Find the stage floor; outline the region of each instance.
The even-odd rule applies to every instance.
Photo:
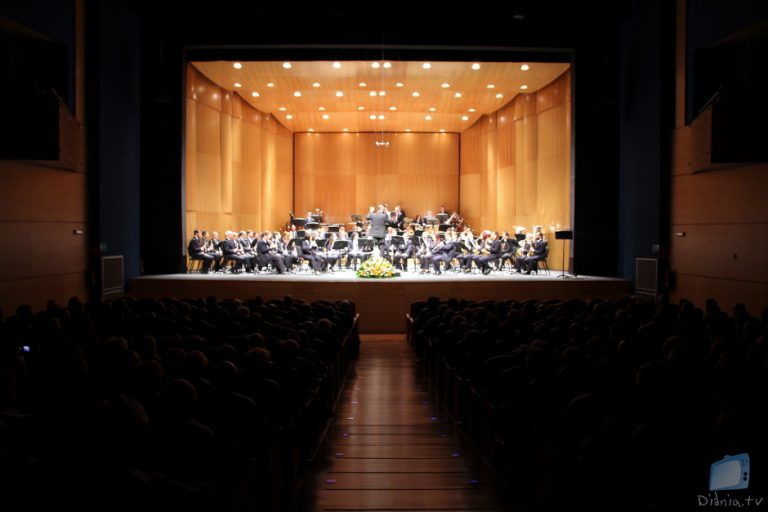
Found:
[[[196,297],[214,295],[220,298],[246,298],[258,296],[268,299],[283,297],[287,295],[306,300],[349,300],[354,302],[360,315],[360,330],[364,333],[404,333],[406,326],[405,316],[413,302],[424,300],[431,296],[447,299],[452,297],[473,300],[515,300],[563,298],[603,298],[625,296],[632,293],[631,283],[623,279],[589,276],[575,276],[559,277],[560,271],[552,270],[551,275],[544,273],[527,275],[511,274],[506,271],[495,271],[488,275],[445,272],[440,275],[405,272],[400,277],[385,279],[368,279],[356,277],[353,270],[317,275],[305,272],[297,274],[203,274],[195,273],[146,276],[129,279],[127,294],[137,297]]]

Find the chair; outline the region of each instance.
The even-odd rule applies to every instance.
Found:
[[[187,273],[198,273],[202,271],[203,259],[194,259],[187,255]]]

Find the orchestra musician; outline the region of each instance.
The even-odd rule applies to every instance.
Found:
[[[326,237],[325,244],[323,249],[327,262],[327,268],[330,272],[334,272],[334,266],[339,265],[338,268],[340,271],[340,251],[332,248],[336,239],[335,234],[331,232],[329,232]]]
[[[455,258],[459,261],[461,269],[465,272],[470,272],[473,260],[474,260],[474,253],[477,247],[473,234],[471,229],[467,228],[461,234],[458,241],[458,246],[462,253],[457,252]]]
[[[408,230],[403,236],[404,243],[395,245],[394,262],[394,266],[401,271],[407,271],[407,262],[410,257],[415,254],[416,250],[414,244],[412,232]]]
[[[490,274],[491,270],[490,262],[498,260],[501,254],[501,242],[498,238],[498,232],[492,231],[489,238],[490,242],[488,245],[487,250],[488,254],[481,256],[476,260],[476,264],[481,268],[484,275]]]
[[[201,272],[205,274],[209,272],[210,267],[214,262],[215,258],[210,254],[205,251],[205,242],[204,238],[200,236],[200,232],[198,229],[194,229],[193,236],[190,240],[188,246],[188,255],[191,260],[198,260],[202,261],[202,267]]]
[[[221,270],[222,254],[218,232],[214,231],[209,239],[207,231],[202,231],[202,234],[205,245],[204,246],[204,251],[208,254],[212,256],[214,260],[213,264],[214,270],[217,272]]]
[[[271,264],[278,274],[283,274],[286,270],[284,259],[280,256],[278,256],[276,248],[273,246],[270,232],[264,231],[256,243],[256,252],[258,260],[258,266],[260,269],[266,267]]]
[[[351,264],[356,271],[358,262],[363,262],[370,256],[370,252],[365,252],[361,243],[360,244],[359,232],[354,231],[351,236],[348,253],[347,255],[346,268],[349,269]]]
[[[521,273],[525,259],[532,250],[533,244],[533,234],[527,233],[525,241],[522,246],[519,250],[519,255],[515,259],[515,269],[512,273]]]
[[[527,254],[523,256],[521,266],[525,271],[526,274],[530,274],[533,269],[538,273],[538,261],[546,258],[548,250],[548,244],[541,231],[537,231],[534,237],[534,240]]]
[[[445,240],[440,248],[439,252],[433,251],[432,265],[436,275],[441,275],[440,262],[444,262],[446,270],[450,269],[450,265],[456,254],[459,249],[457,239],[455,234],[451,229],[445,232]]]
[[[233,231],[229,230],[225,232],[225,240],[221,245],[224,260],[235,260],[235,265],[233,271],[236,272],[243,269],[247,272],[251,271],[252,267],[252,258],[244,253],[244,251],[237,239],[237,234]]]
[[[307,232],[307,236],[302,241],[301,245],[302,257],[308,260],[313,273],[318,274],[325,271],[327,260],[320,255],[318,249],[315,237],[317,235],[313,232]]]
[[[514,265],[514,260],[519,244],[516,238],[510,236],[508,231],[503,231],[501,238],[501,251],[499,267],[502,269],[506,261],[510,261],[510,265]]]

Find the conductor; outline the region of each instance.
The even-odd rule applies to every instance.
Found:
[[[389,218],[383,205],[379,205],[377,209],[371,206],[369,212],[366,217],[366,219],[370,220],[369,237],[373,239],[375,245],[379,250],[381,255],[386,234],[386,229]]]

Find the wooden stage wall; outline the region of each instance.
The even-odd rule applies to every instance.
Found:
[[[476,281],[431,279],[420,281],[397,280],[375,280],[333,281],[311,278],[299,280],[269,279],[262,276],[251,279],[238,279],[231,276],[196,278],[189,276],[171,276],[147,276],[129,280],[128,292],[133,297],[202,297],[214,295],[220,298],[247,298],[259,296],[265,299],[280,298],[288,295],[305,300],[349,300],[355,303],[360,317],[360,328],[362,333],[405,333],[405,316],[413,302],[424,300],[431,296],[447,299],[453,297],[471,300],[512,300],[622,297],[633,293],[627,280],[594,278],[561,280],[555,278],[528,280],[512,280],[481,278]]]
[[[191,238],[193,228],[219,231],[223,240],[223,230],[232,229],[277,230],[288,222],[293,200],[293,147],[292,134],[272,117],[251,107],[237,94],[215,85],[190,64],[187,70],[187,82],[185,152],[186,238]]]
[[[295,215],[303,217],[309,209],[323,208],[326,222],[348,223],[352,213],[367,214],[370,204],[387,203],[390,209],[399,204],[409,217],[431,210],[436,213],[442,203],[448,211],[459,208],[459,135],[449,133],[388,133],[383,137],[391,143],[389,148],[378,148],[375,144],[383,135],[375,133],[296,133],[294,137],[295,145]]]
[[[532,226],[541,225],[549,240],[550,260],[553,266],[562,267],[562,242],[553,238],[552,229],[567,229],[571,227],[571,107],[570,70],[548,85],[532,94],[520,94],[498,111],[481,117],[474,125],[461,134],[461,163],[460,198],[461,214],[471,226],[484,229],[507,230],[513,232],[515,226],[524,226],[530,231]]]

